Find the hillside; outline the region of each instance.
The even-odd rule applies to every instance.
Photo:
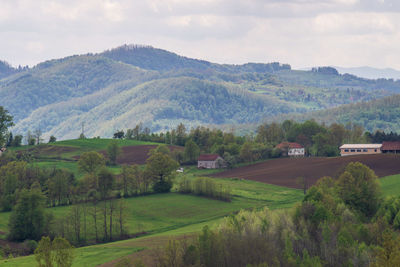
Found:
[[[325,110],[317,111],[305,114],[292,114],[276,117],[270,120],[277,120],[292,119],[302,121],[309,119],[314,119],[319,122],[323,122],[329,124],[336,122],[344,124],[351,122],[359,124],[369,131],[374,131],[378,129],[388,132],[392,131],[396,132],[400,132],[400,94],[399,94],[367,102],[356,103]]]
[[[85,133],[89,136],[101,136],[108,137],[117,129],[133,128],[136,124],[141,122],[152,130],[157,131],[173,127],[182,122],[190,126],[202,124],[212,125],[258,123],[264,119],[282,114],[299,113],[330,108],[345,104],[371,100],[400,93],[400,82],[385,79],[369,80],[346,74],[342,76],[329,68],[318,68],[313,71],[302,71],[292,70],[289,64],[273,63],[249,63],[241,65],[218,64],[196,59],[187,58],[165,50],[142,46],[125,45],[99,54],[87,54],[46,61],[32,68],[19,69],[0,78],[0,96],[3,105],[13,115],[16,126],[11,130],[16,134],[22,134],[39,129],[43,132],[46,139],[51,135],[55,135],[58,139],[75,138],[80,134],[81,124],[85,122]]]

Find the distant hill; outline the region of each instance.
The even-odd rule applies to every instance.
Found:
[[[392,131],[396,132],[400,132],[400,94],[366,102],[344,105],[335,108],[311,112],[306,114],[292,114],[284,115],[278,118],[270,119],[272,120],[281,121],[285,119],[291,119],[303,121],[309,119],[314,119],[319,122],[323,122],[329,125],[336,122],[344,124],[351,122],[361,125],[367,130],[372,132],[379,129],[388,132]]]
[[[8,73],[0,79],[0,96],[3,105],[13,115],[16,125],[11,131],[24,135],[29,131],[41,129],[46,139],[51,133],[59,139],[76,138],[81,130],[81,124],[85,122],[85,132],[87,136],[110,137],[115,130],[131,128],[140,122],[154,131],[169,129],[182,122],[190,126],[202,124],[211,125],[229,125],[257,123],[267,118],[282,114],[295,113],[299,114],[311,111],[329,109],[340,105],[372,100],[400,93],[400,82],[386,79],[374,80],[366,79],[347,74],[342,75],[332,68],[320,67],[310,71],[292,70],[289,64],[273,63],[249,63],[241,65],[218,64],[196,59],[187,58],[165,50],[143,46],[126,45],[98,54],[88,54],[51,60],[41,63],[34,67],[14,69],[5,63],[3,73]]]
[[[381,78],[392,79],[396,80],[400,79],[400,71],[390,68],[375,68],[364,66],[366,67],[343,68],[345,67],[335,67],[339,72],[343,74],[347,73],[361,77],[371,79],[379,79]]]

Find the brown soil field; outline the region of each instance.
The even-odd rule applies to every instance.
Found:
[[[400,173],[400,155],[395,155],[381,154],[379,155],[363,155],[329,158],[314,157],[312,158],[283,158],[270,160],[263,162],[237,168],[219,173],[213,174],[210,176],[221,178],[238,178],[252,180],[282,186],[294,188],[302,188],[295,180],[299,177],[304,177],[309,185],[313,184],[320,178],[324,176],[337,177],[346,165],[351,162],[360,162],[366,165],[374,171],[378,177],[382,177]]]
[[[150,150],[155,148],[158,146],[154,145],[141,145],[139,146],[132,146],[122,147],[122,154],[118,157],[117,162],[117,164],[145,164],[149,154]],[[171,151],[183,151],[183,147],[173,146],[168,146]],[[101,151],[99,152],[106,156],[106,151]]]

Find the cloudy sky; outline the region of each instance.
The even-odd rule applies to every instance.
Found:
[[[348,67],[358,66],[389,67],[400,69],[400,0],[129,0],[0,0],[0,58],[14,65],[35,65],[43,60],[90,52],[98,52],[125,44],[144,44],[172,51],[182,55],[223,63],[267,62],[278,61],[291,64],[295,68],[314,66],[333,65]]]

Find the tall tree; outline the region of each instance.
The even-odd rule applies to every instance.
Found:
[[[10,216],[9,223],[10,234],[9,235],[10,239],[13,240],[22,241],[26,239],[39,240],[45,230],[45,199],[44,195],[38,190],[27,190],[25,189],[20,192],[18,201]]]
[[[111,164],[114,165],[116,165],[116,162],[118,157],[121,153],[122,151],[118,144],[118,141],[114,140],[112,140],[107,146],[107,154]]]
[[[191,163],[195,162],[197,159],[200,153],[200,149],[196,143],[192,140],[191,139],[187,141],[186,141],[185,145],[184,154],[185,160]]]
[[[3,106],[0,106],[0,146],[2,146],[5,144],[6,140],[6,135],[9,127],[13,126],[14,125],[13,121],[13,117],[8,113],[8,110],[4,109]]]
[[[82,154],[78,162],[78,169],[82,172],[84,172],[90,174],[95,174],[101,167],[105,165],[105,161],[103,155],[97,152],[93,151],[89,152],[86,152]]]

